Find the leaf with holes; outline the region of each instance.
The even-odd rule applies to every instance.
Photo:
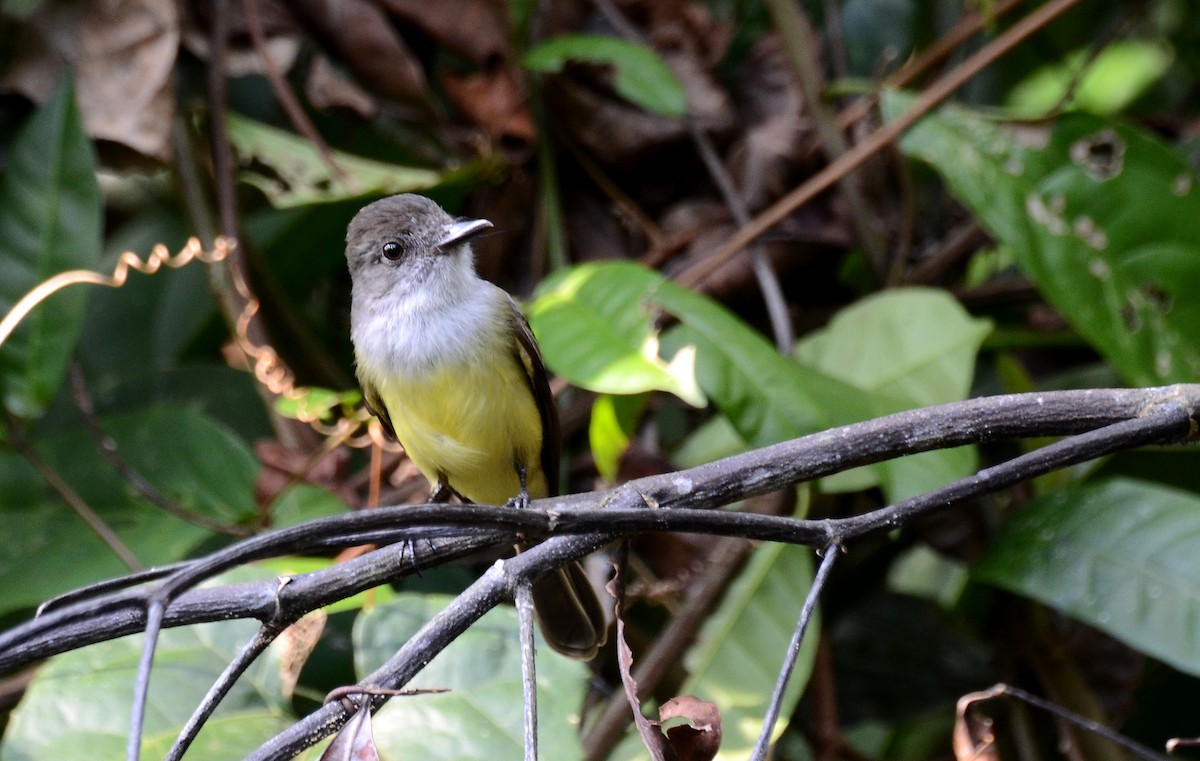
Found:
[[[1013,255],[1047,298],[1128,382],[1142,386],[1193,380],[1200,375],[1200,225],[1200,182],[1184,159],[1150,134],[1119,122],[1080,113],[1065,115],[1050,132],[1008,128],[961,107],[946,107],[919,122],[901,141],[903,151],[932,165],[959,198]],[[885,113],[892,118],[911,101],[893,92],[886,100]]]

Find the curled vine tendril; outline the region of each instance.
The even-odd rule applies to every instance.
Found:
[[[40,283],[21,298],[0,321],[0,346],[9,338],[19,323],[44,300],[56,292],[71,285],[88,284],[119,288],[125,285],[132,270],[151,276],[165,267],[178,269],[196,260],[211,265],[227,260],[236,248],[236,240],[219,235],[210,250],[206,250],[196,237],[189,238],[177,254],[172,255],[164,244],[156,244],[144,260],[131,250],[121,253],[111,276],[88,270],[72,270],[59,273]],[[237,346],[253,363],[253,375],[272,394],[292,400],[303,398],[304,392],[296,387],[293,375],[274,349],[268,344],[256,344],[249,336],[249,328],[261,305],[237,268],[231,268],[233,286],[244,301],[244,306],[233,325]],[[389,450],[397,448],[395,444],[386,440],[378,423],[362,408],[330,425],[323,422],[321,414],[307,413],[301,405],[296,417],[333,442],[361,448],[377,445]],[[365,423],[366,434],[356,435]]]

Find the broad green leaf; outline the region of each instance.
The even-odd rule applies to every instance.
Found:
[[[1084,114],[1069,114],[1048,134],[1007,129],[963,108],[946,107],[919,122],[901,141],[903,151],[932,165],[998,241],[1009,249],[1047,298],[1129,383],[1143,386],[1192,381],[1200,374],[1200,225],[1200,190],[1195,173],[1179,155],[1150,135],[1126,125]],[[896,115],[909,100],[892,93],[886,99],[886,113]]]
[[[95,158],[81,121],[70,77],[65,77],[54,97],[28,120],[15,137],[6,156],[6,166],[0,186],[0,318],[32,288],[65,269],[95,269],[101,252],[102,204],[95,173]],[[89,289],[72,285],[54,295],[34,309],[0,347],[0,385],[4,407],[15,416],[30,418],[41,415],[60,385],[83,322]]]
[[[645,407],[646,399],[645,394],[622,396],[604,394],[597,397],[592,406],[589,428],[589,443],[593,458],[600,475],[610,483],[615,481],[620,459],[627,449],[639,418]]]
[[[41,667],[12,715],[0,746],[0,756],[7,761],[88,761],[124,758],[136,672],[144,637],[137,635],[94,645],[54,657]],[[205,693],[259,627],[255,621],[235,621],[165,630],[160,637],[152,670],[142,753],[145,758],[162,758]],[[238,680],[188,752],[189,757],[216,759],[242,758],[296,719],[281,692],[278,647],[272,647]]]
[[[782,355],[764,337],[716,302],[668,282],[652,296],[654,302],[683,323],[664,337],[664,345],[688,344],[696,347],[696,372],[701,386],[750,447],[760,447],[868,417],[869,401],[865,395],[848,385]]]
[[[101,420],[124,459],[160,492],[177,503],[207,517],[229,522],[246,521],[255,515],[253,484],[258,465],[249,449],[227,431],[190,409],[179,407],[154,407]],[[67,590],[128,572],[114,554],[18,455],[0,455],[0,612],[28,608]],[[39,452],[146,566],[180,560],[213,536],[211,532],[183,521],[136,497],[133,490],[100,455],[89,434],[79,431],[38,441]]]
[[[575,385],[600,393],[632,394],[655,390],[667,391],[695,406],[704,406],[705,400],[694,379],[694,350],[684,346],[668,362],[660,358],[658,335],[653,323],[656,311],[648,299],[664,282],[659,274],[633,264],[581,265],[544,281],[537,298],[528,308],[528,315],[549,367]]]
[[[907,288],[881,292],[862,299],[836,314],[826,328],[812,333],[797,345],[797,359],[866,391],[881,391],[912,407],[927,406],[965,399],[971,387],[978,350],[991,330],[991,321],[971,317],[952,296],[940,289]]]
[[[1116,479],[1094,485],[1058,491],[1033,500],[1010,519],[984,559],[974,570],[975,578],[1040,601],[1106,632],[1134,648],[1195,676],[1200,674],[1200,498],[1195,493],[1132,480]]]
[[[386,758],[452,759],[458,761],[520,758],[522,754],[522,687],[516,611],[507,607],[491,610],[426,666],[409,687],[450,688],[448,693],[395,698],[379,711],[374,720],[374,737]],[[544,758],[579,759],[583,754],[578,732],[588,674],[585,665],[556,654],[542,644],[539,636],[537,667],[539,743]],[[442,610],[453,599],[447,596],[402,594],[394,601],[360,614],[354,627],[356,667],[361,678],[378,668],[417,630]]]
[[[784,544],[770,544],[759,547],[727,591],[718,609],[706,620],[693,647],[685,654],[684,665],[690,675],[676,693],[715,702],[722,715],[723,739],[717,758],[726,761],[748,758],[762,727],[762,719],[813,576],[812,549]],[[810,676],[820,624],[816,617],[810,624],[784,702],[775,737],[782,733]],[[610,757],[617,760],[646,758],[646,752],[635,732],[631,732]],[[648,716],[655,714],[643,707]]]
[[[969,571],[962,561],[945,556],[922,544],[916,544],[898,556],[889,570],[887,578],[887,588],[891,591],[931,600],[948,609],[957,603],[969,579]]]
[[[1075,51],[1062,60],[1042,67],[1011,89],[1006,99],[1006,108],[1020,116],[1038,118],[1061,106],[1070,109],[1076,108],[1098,114],[1114,114],[1125,108],[1168,71],[1173,60],[1173,52],[1162,41],[1118,40],[1105,45],[1096,55],[1091,49]]]
[[[671,391],[685,400],[710,396],[750,447],[763,446],[869,416],[869,399],[858,390],[783,356],[763,337],[718,303],[666,280],[662,275],[630,262],[609,262],[577,266],[548,280],[541,295],[530,308],[530,319],[540,340],[549,367],[578,386],[608,393],[635,393],[655,389]],[[663,335],[660,347],[653,327],[655,318],[664,310],[682,323]],[[650,348],[674,353],[670,364],[649,353]],[[694,363],[694,375],[670,371]]]
[[[388,164],[333,150],[332,159],[341,170],[335,173],[314,146],[306,140],[291,133],[231,113],[226,117],[229,138],[242,163],[248,167],[242,171],[242,179],[263,191],[273,206],[283,208],[329,202],[372,194],[389,194],[425,190],[438,184],[444,179],[441,173],[429,169]],[[266,169],[248,168],[259,163]]]
[[[717,415],[695,428],[682,443],[671,454],[671,461],[682,468],[688,468],[711,462],[746,451],[746,444],[728,418],[722,415]]]
[[[989,321],[973,318],[947,293],[934,289],[912,288],[891,290],[864,298],[836,314],[827,327],[810,335],[797,345],[796,358],[800,361],[868,393],[876,416],[965,399],[970,391],[979,347],[992,329]],[[920,494],[973,473],[978,459],[973,446],[955,449],[931,451],[870,466],[893,502]],[[827,490],[849,482],[851,489],[862,489],[861,471],[850,471],[822,482]]]
[[[609,36],[579,34],[560,37],[548,40],[536,46],[527,53],[523,61],[527,69],[539,72],[560,72],[567,61],[584,61],[613,67],[615,75],[613,86],[618,94],[647,111],[667,116],[682,117],[687,113],[686,93],[673,72],[652,49],[644,45]]]
[[[86,373],[89,386],[102,415],[122,414],[151,405],[186,408],[201,414],[248,442],[273,434],[269,412],[256,390],[252,374],[210,361],[200,364],[184,363],[161,369],[114,365],[102,368],[93,374],[89,365]],[[58,408],[52,408],[50,414],[57,429],[78,425],[78,416],[69,416]]]

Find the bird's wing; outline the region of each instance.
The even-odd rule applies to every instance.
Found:
[[[548,381],[548,376],[539,346],[529,324],[516,301],[508,297],[512,323],[517,340],[518,358],[525,369],[527,378],[538,409],[542,427],[542,446],[540,458],[550,496],[558,495],[559,485],[559,464],[561,453],[561,433],[558,415]]]
[[[395,432],[386,407],[375,386],[370,382],[360,379],[360,385],[362,389],[367,410],[378,418],[386,431],[393,439],[397,439]]]

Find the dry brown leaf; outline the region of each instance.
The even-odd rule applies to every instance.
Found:
[[[728,162],[730,174],[747,208],[753,211],[762,208],[791,188],[794,171],[799,164],[811,128],[805,118],[803,95],[777,34],[770,34],[757,41],[746,58],[738,90],[741,95],[740,108],[747,126],[730,149]]]
[[[995,744],[995,736],[992,730],[992,722],[989,718],[971,710],[974,703],[996,697],[996,687],[986,691],[970,693],[960,698],[957,703],[955,724],[953,732],[952,743],[956,761],[1000,761],[1000,756]]]
[[[313,33],[335,52],[364,87],[380,96],[402,103],[429,108],[430,98],[425,72],[417,58],[393,27],[384,11],[368,0],[295,0],[291,7],[294,13],[303,20]]]
[[[456,55],[479,66],[492,66],[501,60],[508,61],[513,59],[509,46],[508,14],[506,4],[497,0],[458,0],[454,2],[430,2],[426,0],[379,0],[387,11],[423,32],[438,45],[451,51]]]
[[[667,738],[661,730],[661,725],[646,718],[641,710],[637,683],[632,674],[633,655],[625,637],[624,624],[624,606],[625,602],[624,587],[625,562],[614,563],[616,572],[611,581],[606,585],[606,589],[616,602],[616,643],[619,671],[626,698],[631,708],[635,725],[645,746],[655,761],[676,761],[676,755]]]
[[[364,120],[372,119],[378,111],[374,98],[353,81],[340,73],[324,55],[316,55],[310,67],[305,83],[305,93],[310,103],[316,108],[324,110],[341,109],[349,110]]]
[[[281,633],[279,639],[282,649],[279,667],[282,693],[288,701],[292,699],[301,671],[319,641],[329,616],[324,610],[319,609],[309,612]]]
[[[17,91],[41,104],[48,100],[68,66],[75,71],[77,97],[86,130],[92,138],[121,144],[144,156],[165,162],[171,155],[169,136],[175,105],[173,71],[180,40],[180,18],[174,0],[48,0],[37,7],[19,39],[15,57],[4,79],[3,88]]]
[[[467,73],[443,72],[442,83],[447,95],[464,114],[494,139],[519,150],[532,144],[536,136],[536,128],[527,104],[527,98],[519,74],[509,66],[498,66],[486,71]]]
[[[254,450],[262,466],[255,483],[255,499],[260,506],[270,505],[283,491],[298,482],[312,483],[327,488],[349,505],[355,505],[357,497],[346,483],[346,470],[350,455],[346,449],[336,449],[314,458],[314,453],[291,448],[274,439],[264,439],[255,443]]]
[[[722,723],[720,713],[716,704],[688,695],[673,697],[659,708],[660,722],[665,724],[672,718],[684,718],[688,724],[675,726],[665,730],[679,761],[709,761],[714,758],[720,747],[722,736]]]
[[[342,728],[321,756],[319,761],[379,761],[380,757],[372,736],[371,711],[365,707],[358,709]]]

